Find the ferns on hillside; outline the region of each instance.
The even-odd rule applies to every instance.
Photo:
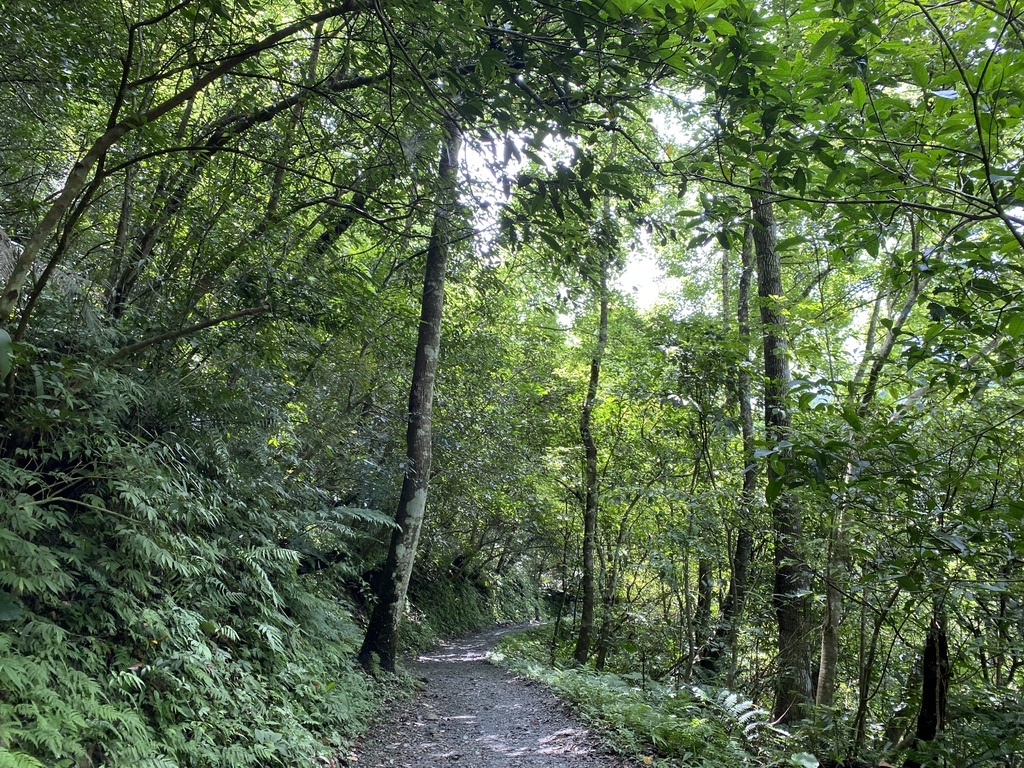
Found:
[[[576,703],[587,717],[604,730],[620,749],[629,752],[653,750],[662,755],[680,759],[686,763],[714,768],[767,762],[772,755],[778,756],[788,745],[786,733],[772,724],[769,713],[737,692],[706,687],[676,688],[649,682],[641,689],[629,677],[583,668],[554,669],[546,665],[547,650],[536,637],[525,633],[504,639],[499,659],[516,671],[539,680]]]
[[[698,686],[694,686],[690,689],[696,699],[702,703],[709,709],[718,713],[718,718],[730,732],[739,729],[745,739],[752,744],[776,737],[787,737],[789,733],[774,724],[769,712],[756,705],[753,701],[734,691]]]
[[[0,767],[34,768],[41,765],[238,766],[310,764],[315,756],[336,753],[372,709],[371,682],[349,667],[356,629],[332,595],[318,596],[316,583],[296,575],[301,555],[287,543],[296,527],[296,507],[315,517],[380,522],[373,513],[332,510],[324,499],[291,483],[269,454],[256,461],[252,447],[210,433],[142,440],[121,426],[131,410],[142,406],[142,393],[124,378],[52,364],[39,366],[41,386],[52,396],[20,400],[20,432],[0,443],[0,658]],[[252,723],[260,723],[265,738],[252,740]]]

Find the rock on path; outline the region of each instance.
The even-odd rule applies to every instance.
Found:
[[[585,768],[622,768],[636,763],[610,755],[587,729],[574,719],[548,689],[530,681],[521,679],[486,662],[487,652],[508,629],[497,629],[444,644],[437,649],[416,658],[409,671],[425,680],[426,689],[389,719],[371,730],[353,756],[357,766],[364,768]]]

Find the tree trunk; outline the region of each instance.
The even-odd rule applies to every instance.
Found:
[[[934,741],[944,728],[946,716],[947,695],[949,682],[949,669],[948,644],[942,606],[935,606],[926,641],[921,665],[922,681],[922,696],[915,737],[914,747],[919,750],[928,743]],[[912,756],[903,762],[903,768],[921,768],[925,765]]]
[[[750,375],[744,360],[736,368],[735,392],[739,407],[741,424],[743,473],[740,503],[740,521],[732,556],[729,589],[724,602],[714,635],[701,651],[700,667],[704,678],[711,679],[717,676],[723,654],[735,645],[736,627],[745,597],[753,545],[750,517],[756,504],[757,478],[754,431],[750,392],[751,388]],[[749,223],[745,226],[741,258],[741,272],[739,281],[736,312],[738,332],[741,343],[747,343],[750,334],[749,299],[754,259],[753,226]],[[727,313],[729,304],[726,267],[723,265],[723,329],[728,331]]]
[[[758,283],[763,331],[765,384],[765,427],[767,448],[776,452],[769,458],[767,470],[768,487],[767,502],[771,515],[774,538],[775,581],[773,599],[778,627],[778,670],[774,716],[777,721],[787,723],[803,719],[812,700],[809,643],[809,574],[801,551],[802,521],[800,513],[785,489],[785,466],[791,453],[782,443],[790,439],[791,419],[786,402],[790,379],[784,316],[779,305],[783,295],[780,258],[777,248],[771,182],[766,175],[761,182],[762,191],[754,200],[754,242],[757,259]]]
[[[597,633],[597,638],[594,650],[594,666],[597,671],[604,671],[608,655],[611,650],[611,640],[617,594],[617,577],[618,557],[616,553],[618,549],[617,544],[610,557],[604,559],[603,578],[604,585],[601,598],[601,621]]]
[[[697,602],[695,616],[695,631],[705,637],[710,624],[711,610],[713,599],[713,591],[714,583],[712,563],[707,557],[699,557],[698,565]]]
[[[735,645],[736,623],[742,612],[748,583],[753,547],[751,518],[756,505],[757,483],[757,463],[755,457],[755,438],[751,400],[751,379],[745,354],[737,373],[737,392],[741,421],[743,471],[741,498],[741,518],[733,558],[728,607],[730,645]],[[740,339],[746,344],[750,337],[749,303],[750,287],[754,265],[753,225],[749,223],[745,227],[737,310],[737,322]]]
[[[439,192],[427,254],[418,338],[409,401],[409,422],[407,432],[407,465],[396,517],[397,524],[377,589],[377,599],[358,658],[363,667],[370,667],[373,655],[377,653],[382,668],[393,672],[395,665],[399,628],[426,507],[432,452],[432,404],[440,344],[447,256],[452,242],[452,220],[456,203],[457,169],[462,136],[454,123],[448,123],[439,163]]]
[[[816,691],[816,705],[820,707],[831,707],[833,703],[839,648],[839,627],[843,613],[843,599],[840,583],[846,582],[845,565],[843,557],[839,550],[843,543],[843,535],[839,528],[829,556],[829,560],[825,578],[825,596],[819,664]]]
[[[601,366],[607,341],[608,329],[608,273],[610,259],[603,257],[600,266],[599,298],[600,308],[598,341],[591,359],[590,377],[580,419],[580,434],[584,449],[584,481],[585,485],[582,590],[582,603],[580,609],[580,624],[574,654],[575,661],[579,664],[585,664],[589,658],[594,625],[596,583],[595,566],[596,534],[599,508],[599,487],[596,444],[591,429],[591,418],[597,395]]]

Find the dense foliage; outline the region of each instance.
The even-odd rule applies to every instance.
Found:
[[[906,765],[1018,766],[1024,758],[1024,635],[1020,370],[1024,279],[1024,28],[1016,2],[666,0],[256,3],[245,0],[78,0],[56,4],[6,0],[0,18],[0,706],[0,766],[296,765],[339,752],[371,715],[379,681],[354,663],[361,645],[370,672],[395,662],[363,635],[375,605],[410,588],[403,622],[409,647],[497,620],[550,614],[547,635],[519,644],[534,673],[592,706],[633,750],[656,751],[690,765],[881,759]],[[433,455],[413,494],[428,513],[408,544],[402,481],[417,476],[411,424],[430,423]],[[622,282],[641,256],[675,280],[658,302]],[[429,295],[443,344],[418,344]],[[419,399],[415,359],[429,359],[430,397]],[[384,565],[417,556],[411,575]]]

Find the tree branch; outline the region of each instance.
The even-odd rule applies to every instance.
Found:
[[[7,325],[13,315],[21,295],[22,287],[31,270],[37,255],[61,219],[84,188],[94,167],[114,145],[130,132],[154,121],[180,106],[247,60],[253,58],[299,32],[327,18],[360,10],[359,4],[354,0],[344,0],[343,4],[308,16],[249,45],[237,53],[228,55],[215,67],[189,85],[146,112],[129,116],[106,129],[90,148],[74,165],[65,183],[21,252],[0,297],[0,327]]]
[[[263,314],[271,310],[269,304],[249,308],[204,321],[188,327],[160,334],[122,348],[101,362],[107,365],[131,356],[149,347],[163,342],[177,339],[219,324],[244,317]]]

